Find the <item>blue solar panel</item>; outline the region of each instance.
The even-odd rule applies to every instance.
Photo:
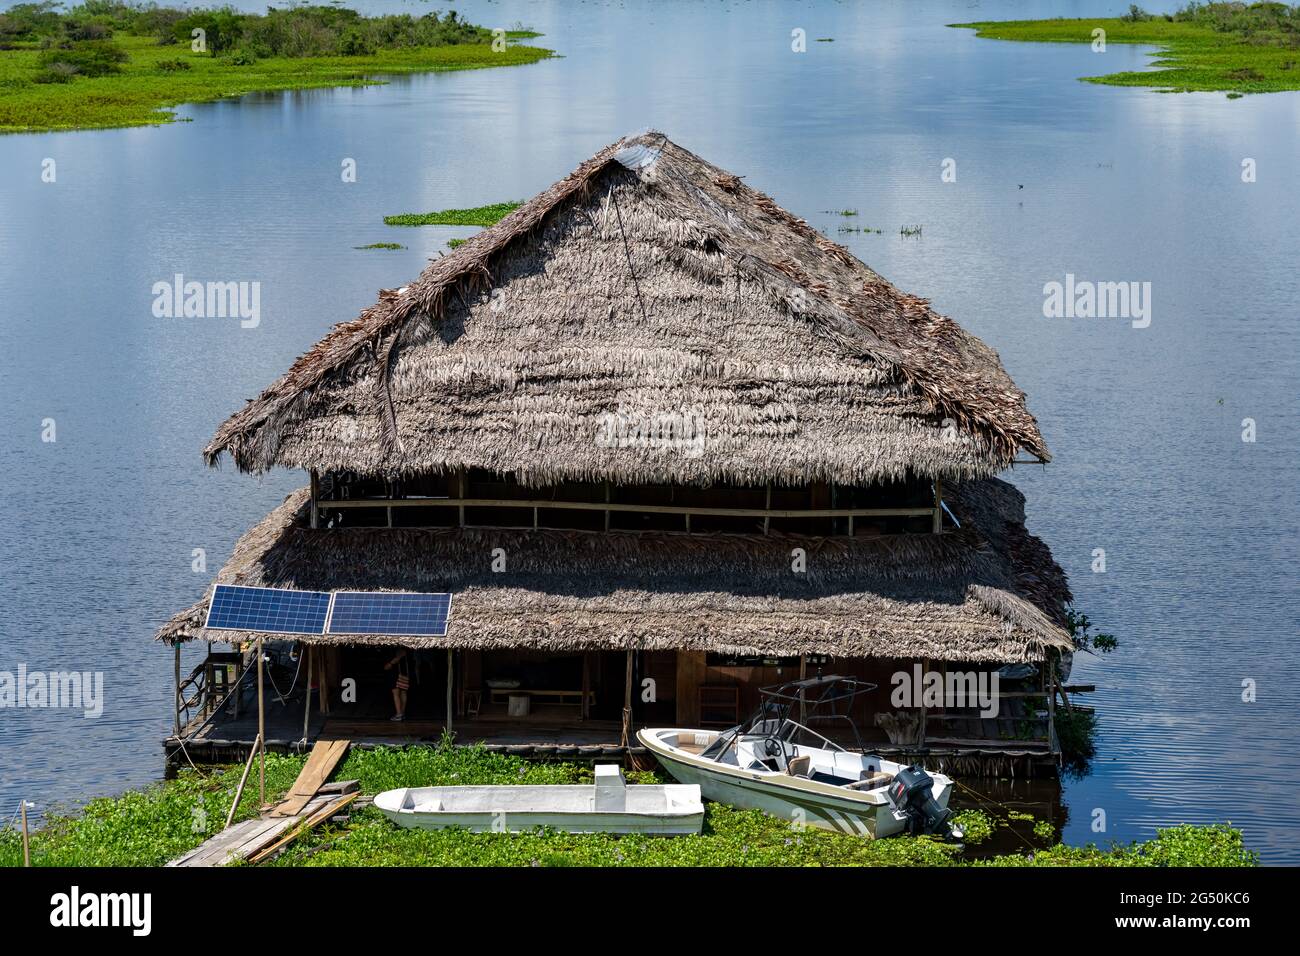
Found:
[[[325,592],[217,585],[210,604],[206,627],[216,629],[298,634],[323,634],[331,601],[331,593]]]
[[[326,632],[334,634],[380,634],[446,636],[450,608],[451,594],[444,593],[365,592],[336,592]]]

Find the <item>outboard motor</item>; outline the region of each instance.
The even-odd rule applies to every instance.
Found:
[[[962,834],[950,823],[953,813],[950,809],[940,807],[933,797],[933,778],[919,765],[915,764],[898,772],[889,786],[888,795],[896,815],[907,820],[906,832],[913,834],[938,834],[946,838],[961,839]]]

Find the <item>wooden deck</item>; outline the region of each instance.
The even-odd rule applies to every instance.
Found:
[[[638,743],[629,748],[620,747],[621,725],[613,720],[579,720],[564,711],[558,713],[538,713],[522,718],[488,715],[477,718],[453,720],[452,729],[457,744],[481,744],[489,750],[542,759],[589,760],[606,759],[621,760],[630,752],[639,755],[648,753]],[[335,737],[349,740],[353,746],[368,749],[384,746],[430,745],[441,741],[446,725],[441,719],[394,722],[385,717],[355,716],[345,712],[324,716],[314,712],[308,724],[308,736],[304,742],[302,703],[291,701],[288,706],[277,703],[269,704],[266,719],[267,751],[282,753],[304,753],[319,739]],[[246,759],[257,736],[257,714],[245,706],[238,719],[223,713],[200,729],[198,720],[183,728],[180,738],[170,734],[163,742],[169,771],[189,763],[233,763]]]

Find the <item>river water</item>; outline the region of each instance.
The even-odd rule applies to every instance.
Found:
[[[383,215],[530,197],[619,135],[650,125],[772,195],[906,290],[923,295],[997,349],[1039,418],[1056,462],[1010,476],[1028,494],[1030,523],[1070,574],[1079,606],[1122,643],[1107,659],[1079,659],[1072,681],[1096,683],[1101,732],[1091,773],[1062,783],[1067,841],[1146,839],[1160,825],[1231,820],[1268,862],[1300,863],[1300,829],[1291,810],[1300,773],[1297,707],[1296,483],[1300,214],[1300,96],[1169,95],[1076,82],[1083,75],[1146,67],[1146,49],[983,41],[947,22],[1120,13],[1126,4],[1099,2],[531,2],[459,2],[467,19],[490,26],[532,25],[564,57],[526,67],[401,78],[386,86],[266,95],[180,109],[185,122],[157,128],[0,137],[0,473],[11,478],[0,540],[0,669],[103,671],[105,708],[98,720],[67,711],[0,710],[0,818],[25,795],[44,809],[156,780],[170,720],[171,652],[149,640],[157,625],[197,598],[238,537],[304,479],[284,472],[260,479],[204,468],[198,453],[219,422],[276,377],[328,328],[414,276],[464,228],[385,228]],[[152,285],[180,273],[190,279],[261,282],[261,323],[154,318]],[[1043,286],[1077,280],[1150,282],[1151,323],[1043,317]],[[838,232],[845,207],[881,234]],[[364,12],[429,10],[426,4],[362,2]],[[409,246],[394,253],[353,248],[381,240]],[[794,28],[807,33],[807,52],[791,52]],[[56,161],[57,183],[41,182],[44,160]],[[344,160],[356,161],[357,182],[341,182]],[[1242,182],[1242,160],[1254,159],[1257,181]],[[955,160],[956,182],[941,181],[946,159]]]

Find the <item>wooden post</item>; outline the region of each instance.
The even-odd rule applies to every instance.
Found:
[[[707,673],[707,657],[704,651],[676,651],[676,716],[677,726],[690,728],[698,726],[700,717],[699,704],[699,686],[704,683]]]
[[[454,677],[454,650],[449,647],[447,653],[446,711],[445,729],[450,734],[453,729],[453,699]]]
[[[924,689],[926,676],[929,670],[930,661],[927,659],[922,662],[922,688],[921,697],[922,703],[917,741],[919,748],[924,749],[926,743],[927,721],[928,709],[924,704]]]
[[[799,695],[800,705],[799,710],[800,714],[799,721],[802,724],[806,724],[806,692],[801,687]],[[807,658],[806,654],[800,654],[800,669],[799,678],[801,681],[807,678]]]
[[[22,842],[24,867],[30,867],[30,862],[29,839],[27,817],[27,810],[28,802],[24,797],[20,803]]]
[[[584,650],[582,657],[582,697],[580,709],[580,720],[586,720],[589,716],[590,670],[590,653]]]
[[[1055,734],[1054,722],[1055,714],[1056,679],[1056,672],[1055,663],[1050,652],[1044,654],[1044,681],[1047,691],[1048,715],[1047,739],[1050,752]]]
[[[180,737],[181,731],[181,712],[182,708],[181,689],[181,657],[180,642],[174,642],[174,651],[175,711],[174,728],[175,736]]]
[[[310,469],[310,527],[315,530],[319,525],[319,510],[318,506],[319,488],[319,478],[315,469]]]
[[[622,719],[622,728],[621,747],[630,747],[632,715],[632,686],[634,661],[633,657],[634,651],[628,650],[626,656],[625,681],[625,698]]]
[[[254,757],[259,753],[261,745],[261,738],[260,733],[250,753],[235,795],[234,800],[228,813],[223,829],[229,828],[241,800],[244,789],[253,764]]]
[[[764,507],[765,511],[771,511],[771,484],[769,481],[765,487],[765,503]],[[770,526],[770,515],[765,515],[763,519],[763,535],[769,534]]]
[[[942,483],[941,479],[936,477],[934,485],[934,505],[932,527],[932,532],[938,534],[942,532],[943,517],[942,504]]]
[[[257,662],[258,731],[257,748],[260,756],[259,765],[259,795],[260,805],[265,805],[266,801],[265,788],[265,721],[263,675],[264,670],[263,651],[263,639],[259,637],[256,644]]]
[[[307,659],[307,672],[303,730],[303,741],[307,741],[309,733],[309,723],[311,708],[311,685],[313,670],[313,662],[311,645],[304,643],[304,653]]]

